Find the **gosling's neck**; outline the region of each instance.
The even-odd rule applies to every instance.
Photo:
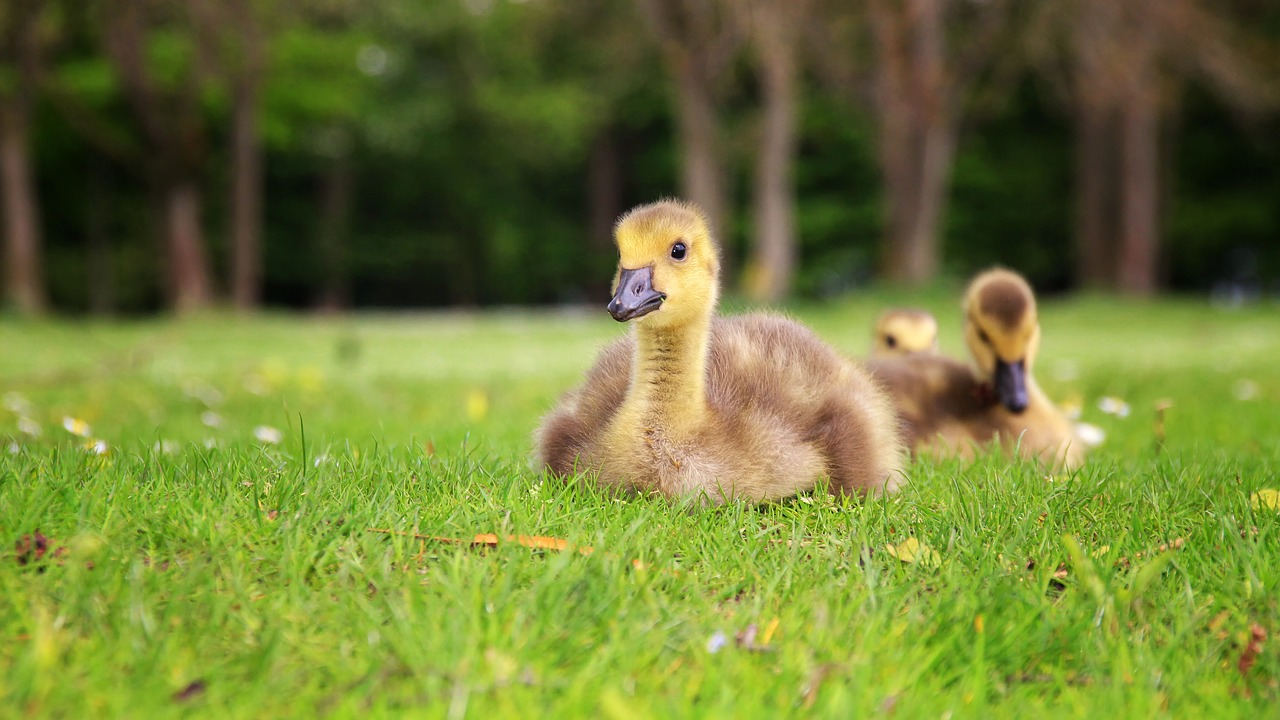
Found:
[[[701,425],[707,413],[706,381],[711,315],[707,314],[682,325],[659,327],[640,323],[635,329],[636,345],[632,383],[627,401],[646,421],[663,427],[667,433],[677,437],[687,435]]]

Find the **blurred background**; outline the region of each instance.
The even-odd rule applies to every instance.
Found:
[[[5,305],[21,314],[189,312],[211,306],[315,308],[461,306],[603,302],[614,262],[610,223],[629,206],[676,193],[704,206],[725,242],[729,288],[755,301],[825,297],[879,282],[918,285],[959,277],[996,261],[1020,269],[1043,291],[1093,289],[1139,295],[1186,290],[1238,301],[1280,293],[1280,2],[1263,0],[6,0],[0,6],[0,179]]]

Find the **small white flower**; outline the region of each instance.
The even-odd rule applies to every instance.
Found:
[[[42,434],[42,429],[39,423],[33,419],[28,417],[23,416],[18,418],[18,428],[20,432],[33,438],[38,437]]]
[[[706,648],[709,653],[713,654],[717,653],[727,645],[727,638],[724,632],[718,630],[709,637],[706,643]]]
[[[4,407],[13,413],[20,416],[30,414],[31,410],[31,404],[22,394],[15,392],[9,392],[4,395],[3,403]]]
[[[1122,418],[1128,417],[1130,413],[1130,406],[1125,402],[1118,398],[1110,396],[1105,396],[1099,399],[1098,406],[1102,412]]]
[[[63,426],[66,431],[74,435],[81,437],[88,438],[92,433],[90,425],[83,420],[67,416],[63,418]]]
[[[84,445],[84,449],[96,455],[103,455],[107,453],[109,449],[108,445],[104,440],[94,439]]]
[[[330,456],[326,453],[321,453],[314,458],[313,464],[315,467],[319,467],[323,464],[331,462]]]
[[[1075,424],[1075,431],[1078,438],[1086,445],[1090,447],[1098,447],[1106,440],[1106,433],[1100,427],[1087,423],[1081,422]]]
[[[532,496],[537,497],[540,493],[542,486],[542,482],[539,482],[529,487],[529,494]]]
[[[1242,401],[1247,401],[1255,399],[1259,393],[1258,385],[1254,381],[1246,379],[1241,379],[1234,384],[1233,389],[1233,394],[1236,399]]]
[[[210,437],[204,439],[202,445],[207,449],[216,449],[219,445],[219,441],[215,438]]]
[[[178,444],[171,440],[159,440],[153,446],[153,451],[158,454],[163,454],[170,455],[176,453],[178,448]]]
[[[14,442],[10,442],[7,448],[9,454],[15,455],[21,453],[21,447],[18,443]]]
[[[223,423],[223,418],[216,412],[209,410],[202,413],[201,420],[204,425],[208,427],[215,428],[220,427]]]
[[[283,438],[281,431],[269,426],[261,425],[254,428],[254,436],[258,441],[268,444],[279,444]]]

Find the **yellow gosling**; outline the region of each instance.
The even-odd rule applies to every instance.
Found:
[[[938,325],[933,315],[925,311],[912,309],[892,309],[885,312],[878,318],[874,331],[872,355],[878,357],[885,357],[918,353],[936,353],[938,348]]]
[[[606,347],[580,387],[568,394],[542,422],[535,435],[537,463],[560,475],[584,474],[607,486],[719,503],[734,499],[765,502],[810,490],[825,476],[833,492],[866,495],[892,491],[900,485],[902,450],[897,421],[889,401],[867,374],[820,341],[810,330],[788,319],[764,314],[716,318],[719,274],[718,249],[701,212],[690,204],[668,200],[635,208],[618,220],[614,234],[620,258],[609,311],[616,320],[633,324],[630,335]]]
[[[1041,333],[1034,294],[1022,276],[1004,269],[993,269],[976,276],[969,286],[963,303],[965,340],[974,361],[974,368],[940,356],[913,355],[906,357],[872,359],[867,366],[892,395],[902,420],[909,444],[915,452],[971,457],[977,447],[997,441],[1007,449],[1058,467],[1075,468],[1083,463],[1086,450],[1066,416],[1051,402],[1035,382],[1032,371],[1038,353]]]

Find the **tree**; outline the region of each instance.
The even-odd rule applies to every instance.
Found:
[[[1151,295],[1159,286],[1162,140],[1167,140],[1167,121],[1177,109],[1178,86],[1188,77],[1198,76],[1227,103],[1246,112],[1256,111],[1269,102],[1274,87],[1250,51],[1254,44],[1240,26],[1232,23],[1220,5],[1209,6],[1199,0],[1064,0],[1043,4],[1028,33],[1033,58],[1050,77],[1066,79],[1059,85],[1073,107],[1076,126],[1076,276],[1080,285],[1116,289],[1136,295]]]
[[[753,248],[746,284],[747,293],[757,301],[776,302],[789,294],[797,262],[798,246],[795,213],[794,166],[797,142],[797,103],[800,63],[798,46],[803,34],[803,25],[810,4],[803,0],[744,0],[737,3],[754,51],[762,105],[762,118],[755,173]]]
[[[715,233],[725,241],[728,200],[723,154],[722,123],[717,107],[720,94],[719,84],[736,57],[742,41],[741,25],[731,17],[732,7],[719,0],[637,0],[658,42],[663,59],[673,80],[678,142],[680,150],[682,194],[688,199],[702,207]]]
[[[209,306],[214,296],[203,227],[201,181],[207,160],[208,142],[203,100],[211,72],[210,59],[194,37],[201,29],[192,5],[180,0],[121,0],[99,7],[105,53],[117,73],[124,96],[147,144],[146,173],[151,184],[162,225],[168,275],[167,290],[171,307],[183,313]],[[148,50],[158,45],[168,52],[166,65],[158,66],[149,60]]]
[[[25,314],[40,314],[47,307],[42,273],[40,211],[31,156],[31,118],[40,68],[43,32],[41,21],[46,14],[42,0],[10,0],[0,10],[0,191],[2,198],[0,213],[4,220],[4,230],[7,298],[14,308]]]
[[[884,182],[886,220],[884,233],[883,272],[888,279],[919,284],[931,280],[938,273],[941,230],[954,162],[961,117],[979,78],[999,51],[999,38],[1008,26],[1008,6],[1003,0],[974,4],[945,0],[868,0],[868,22],[874,53],[875,93],[874,110],[878,120],[880,164]]]
[[[230,138],[230,203],[231,227],[229,235],[230,298],[234,306],[244,311],[260,304],[263,270],[262,228],[263,198],[263,155],[260,126],[263,107],[263,80],[267,69],[268,27],[277,7],[269,0],[207,0],[190,5],[206,31],[196,34],[201,41],[215,45],[211,50],[230,95],[231,107]]]

